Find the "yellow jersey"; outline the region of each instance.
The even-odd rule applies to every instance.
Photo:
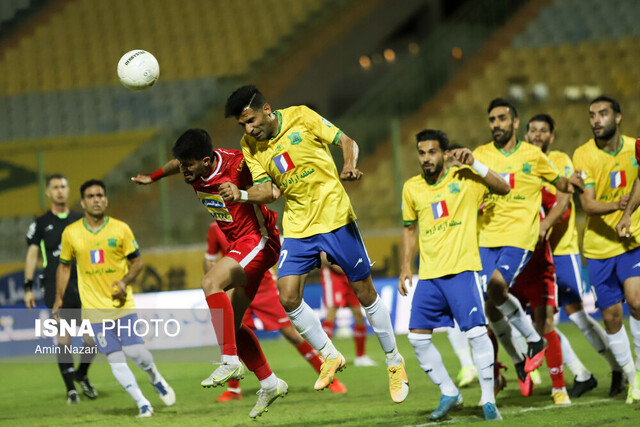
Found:
[[[611,202],[620,200],[621,196],[630,194],[633,183],[637,176],[637,161],[635,157],[635,139],[623,135],[619,150],[615,153],[609,152],[599,148],[593,139],[578,147],[574,153],[573,160],[576,170],[583,171],[583,176],[585,187],[593,187],[595,191],[595,200],[603,202]],[[615,228],[624,211],[619,210],[609,214],[594,216],[588,214],[583,239],[583,250],[585,258],[602,259],[616,256],[640,246],[640,210],[636,210],[632,216],[631,223],[631,231],[632,237],[627,239],[620,239]]]
[[[337,144],[342,133],[338,128],[312,110],[304,106],[294,106],[284,109],[275,111],[278,121],[278,130],[276,136],[267,141],[258,141],[246,133],[241,140],[242,151],[253,178],[254,186],[271,180],[279,187],[286,202],[283,218],[284,238],[303,238],[322,233],[327,233],[354,221],[356,217],[347,194],[340,181],[339,175],[327,144]]]
[[[131,286],[127,286],[126,302],[120,309],[114,310],[111,287],[114,282],[122,279],[128,272],[128,257],[139,254],[138,245],[130,228],[126,223],[107,216],[104,224],[99,230],[94,232],[87,227],[83,218],[67,226],[63,232],[61,242],[60,262],[67,263],[76,260],[78,276],[78,288],[84,314],[86,309],[103,309],[106,318],[119,318],[131,313],[130,309],[135,308]],[[88,310],[94,313],[101,310]]]
[[[513,151],[506,153],[492,142],[478,147],[473,153],[474,157],[502,176],[510,185],[511,189],[510,194],[503,196],[491,194],[485,199],[483,214],[480,219],[480,226],[479,243],[480,247],[499,247],[510,246],[533,251],[537,243],[539,235],[539,210],[541,206],[541,187],[543,179],[555,185],[560,176],[558,172],[546,156],[538,147],[523,141],[518,141]]]
[[[479,254],[477,235],[477,217],[478,209],[488,191],[481,178],[469,168],[465,166],[460,168],[454,167],[448,169],[444,177],[434,184],[429,184],[423,175],[417,175],[406,181],[403,188],[402,203],[403,220],[405,225],[418,223],[420,256],[419,279],[424,280],[441,277],[466,271],[481,271],[481,262]]]
[[[560,255],[579,254],[578,235],[577,229],[575,223],[575,204],[572,196],[570,199],[570,217],[566,220],[553,226],[549,238],[550,244],[554,255],[558,256]],[[550,151],[548,155],[549,159],[562,176],[568,178],[572,175],[574,170],[572,161],[568,155],[559,151]],[[551,194],[557,194],[556,187],[544,182],[544,185]]]

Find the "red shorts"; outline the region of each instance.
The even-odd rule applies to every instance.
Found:
[[[247,282],[244,288],[246,294],[252,301],[256,294],[265,274],[277,261],[279,257],[280,245],[278,236],[264,237],[259,235],[251,234],[242,237],[231,244],[228,251],[225,256],[233,259],[239,263],[243,268],[247,277]]]
[[[536,307],[544,305],[555,307],[557,310],[557,292],[554,267],[549,243],[548,241],[543,244],[538,244],[529,261],[522,272],[517,277],[514,284],[509,291],[520,300],[523,306],[528,302],[531,306],[532,314]]]
[[[326,307],[358,307],[360,304],[353,290],[350,285],[346,275],[336,273],[328,267],[321,267],[321,281],[323,289],[324,298]]]
[[[257,329],[254,320],[254,316],[259,319],[262,323],[264,330],[269,331],[279,330],[292,324],[291,323],[279,300],[279,296],[275,281],[271,271],[267,270],[255,296],[251,304],[245,313],[242,323],[253,329]]]

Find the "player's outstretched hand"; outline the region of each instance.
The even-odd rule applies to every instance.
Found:
[[[463,164],[468,165],[472,165],[474,161],[474,158],[471,150],[463,147],[449,151],[449,155]]]
[[[131,181],[132,181],[140,185],[146,185],[150,184],[154,182],[151,178],[150,174],[138,174],[137,176],[133,177],[131,177]]]
[[[398,288],[399,292],[402,296],[407,296],[409,288],[412,286],[412,276],[410,270],[409,272],[405,271],[401,271],[399,278]]]
[[[354,181],[358,180],[362,177],[363,173],[359,169],[355,168],[350,168],[344,167],[340,175],[340,179],[344,181]]]
[[[26,291],[24,294],[24,301],[27,308],[31,311],[36,306],[35,301],[34,295],[32,291]]]
[[[234,202],[240,200],[240,191],[236,185],[231,182],[225,182],[219,185],[219,192],[225,202]]]
[[[631,237],[631,233],[630,229],[631,225],[631,216],[625,213],[620,220],[616,226],[616,229],[620,238],[627,238]]]

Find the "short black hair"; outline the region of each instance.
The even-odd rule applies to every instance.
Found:
[[[199,160],[213,155],[213,147],[212,140],[209,134],[206,130],[197,128],[191,128],[186,131],[178,138],[173,147],[172,152],[174,157],[179,160]]]
[[[518,118],[518,113],[516,107],[511,102],[506,99],[502,98],[494,98],[490,103],[486,112],[489,113],[495,108],[500,107],[507,107],[513,119],[514,118]]]
[[[433,140],[438,141],[440,148],[443,152],[449,149],[449,141],[448,137],[445,132],[438,130],[430,129],[426,129],[416,134],[416,145],[423,141]]]
[[[531,122],[545,122],[549,125],[550,131],[552,134],[554,132],[555,126],[555,122],[553,118],[548,114],[544,113],[540,113],[542,114],[537,114],[530,118],[527,124],[527,130],[529,130],[529,126]]]
[[[227,118],[232,116],[238,118],[245,109],[249,107],[255,111],[260,110],[267,102],[265,96],[253,85],[245,85],[235,90],[227,99],[225,107],[225,116]]]
[[[620,105],[617,100],[611,97],[604,95],[602,95],[597,97],[590,102],[590,106],[595,103],[600,102],[606,102],[610,103],[610,105],[613,111],[618,114],[621,114],[621,109]]]
[[[97,185],[101,187],[104,191],[106,196],[107,189],[106,191],[106,186],[104,182],[100,180],[94,179],[90,179],[82,184],[80,188],[80,192],[81,198],[84,198],[84,194],[86,190],[90,187]]]
[[[63,179],[68,181],[65,175],[61,173],[55,173],[48,175],[46,178],[46,187],[50,187],[49,186],[52,180],[57,179]]]

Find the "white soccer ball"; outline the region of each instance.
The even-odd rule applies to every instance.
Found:
[[[144,50],[138,49],[127,52],[123,55],[120,60],[117,67],[117,74],[122,85],[131,90],[137,91],[146,89],[152,86],[158,80],[159,74],[159,64],[155,57],[150,53]]]

